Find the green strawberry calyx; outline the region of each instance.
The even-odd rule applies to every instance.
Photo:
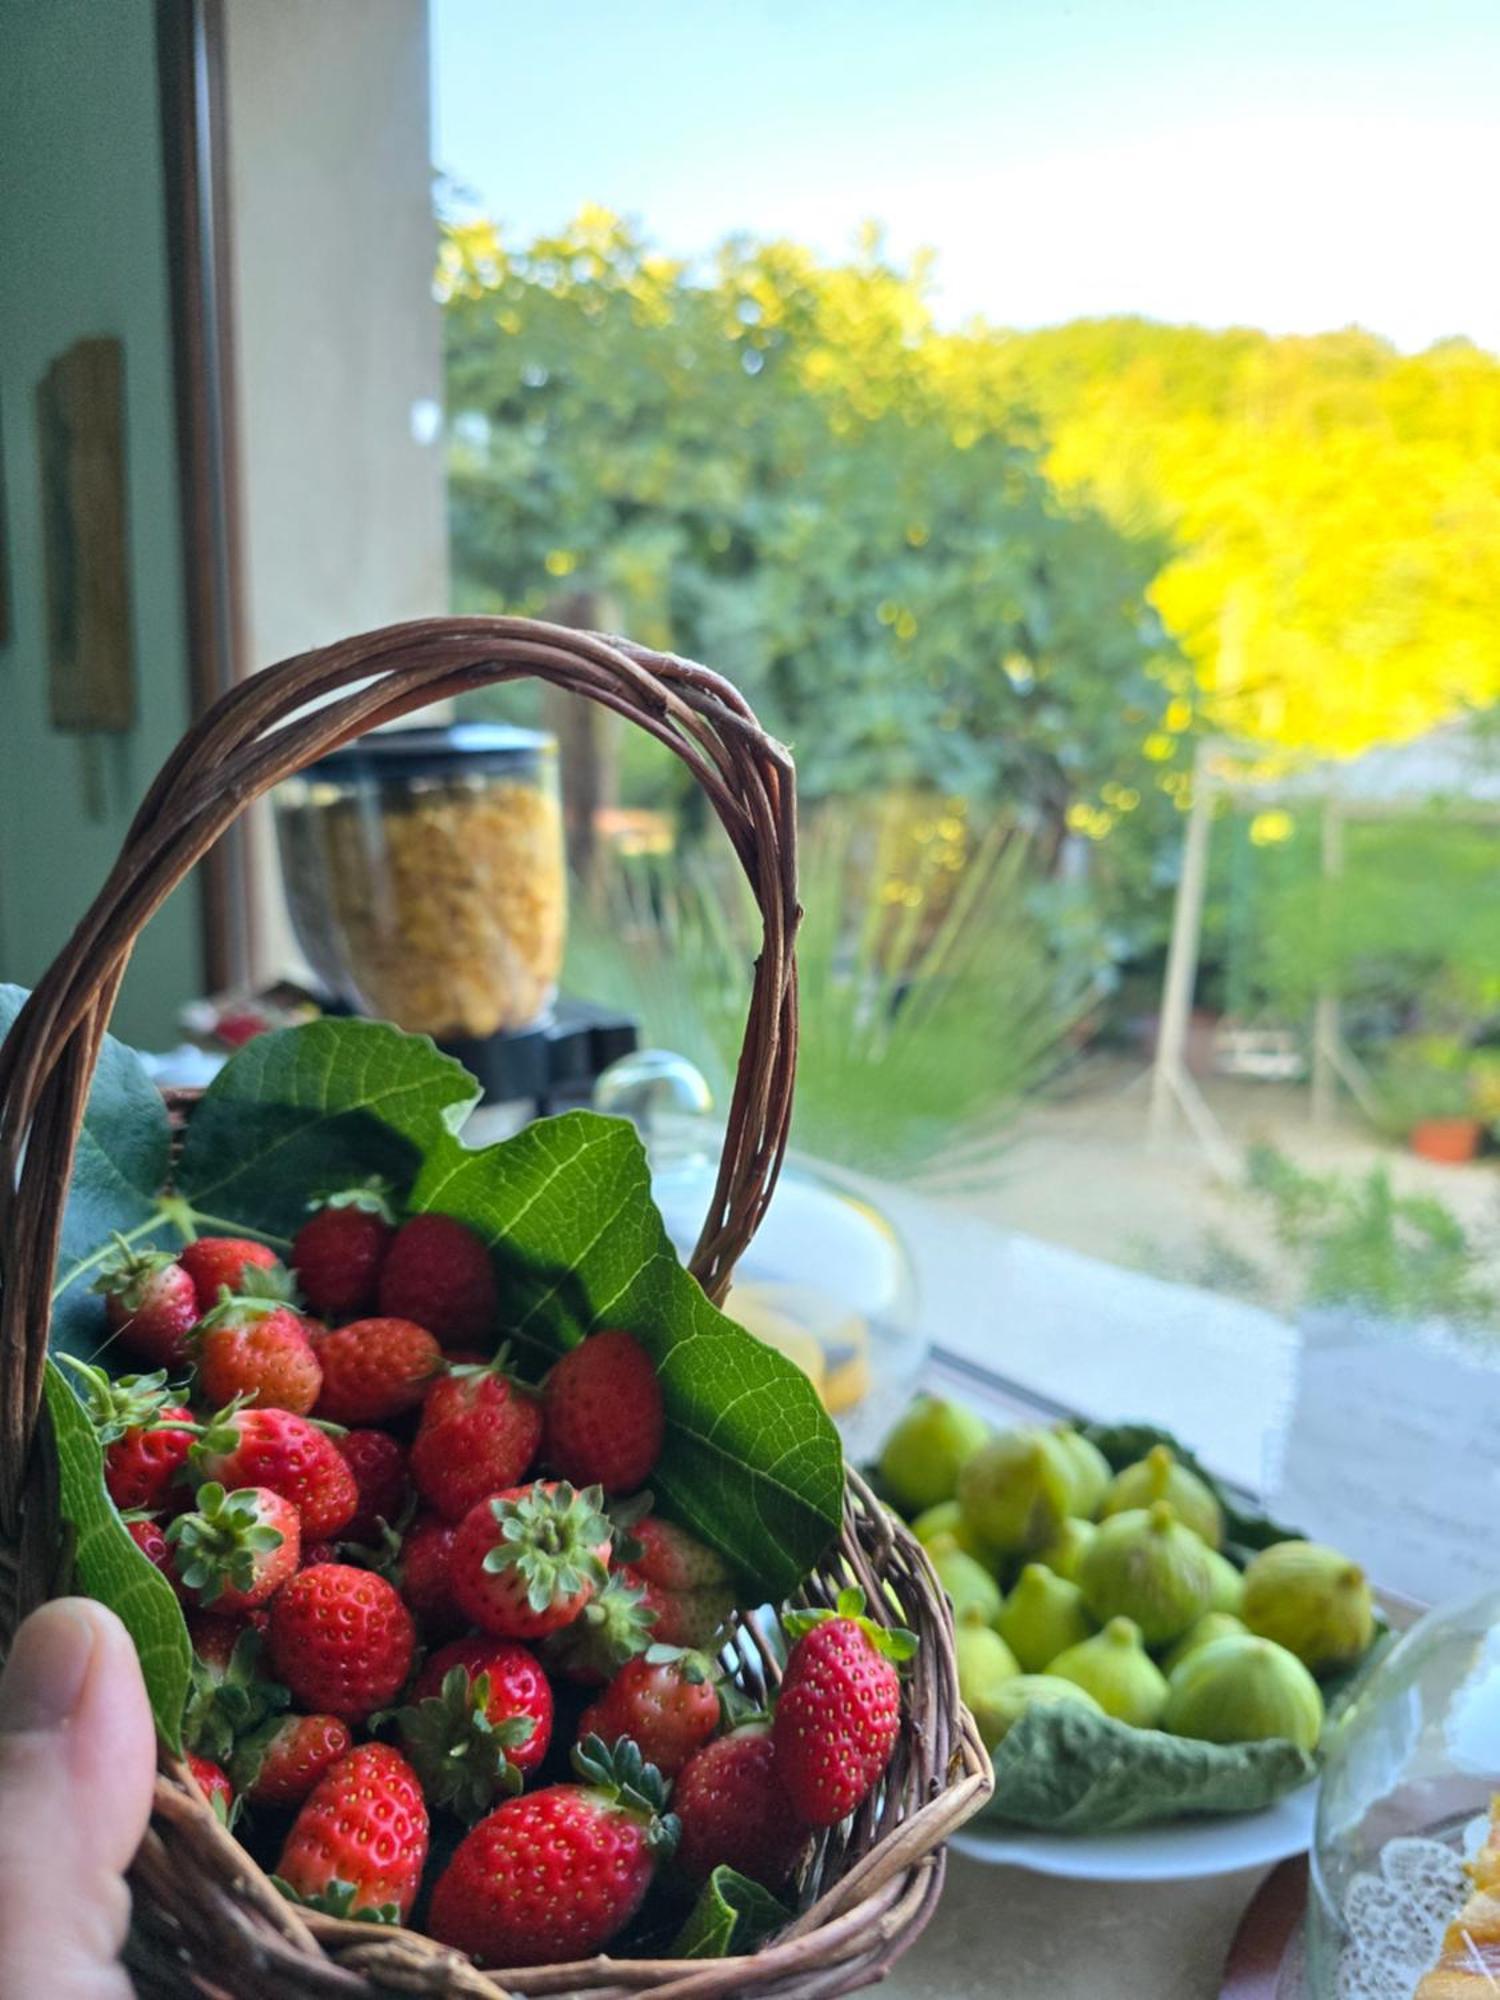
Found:
[[[61,1352],[55,1357],[72,1372],[78,1391],[102,1445],[113,1443],[130,1431],[164,1428],[189,1430],[197,1428],[184,1419],[161,1421],[161,1411],[175,1398],[165,1370],[111,1379],[103,1369]]]
[[[91,1287],[93,1293],[115,1297],[130,1313],[138,1312],[144,1304],[152,1281],[177,1261],[170,1251],[132,1246],[119,1232],[112,1232],[116,1248],[102,1265]]]
[[[658,1613],[646,1601],[646,1592],[617,1571],[611,1571],[604,1585],[571,1624],[549,1637],[545,1644],[547,1658],[562,1667],[593,1672],[609,1679],[619,1667],[652,1647],[651,1635]]]
[[[177,1547],[177,1573],[184,1586],[195,1593],[204,1606],[212,1604],[227,1585],[244,1592],[253,1586],[261,1560],[283,1545],[283,1533],[263,1519],[261,1490],[251,1487],[228,1492],[217,1482],[208,1482],[198,1489],[196,1509],[175,1518],[165,1529],[166,1538]]]
[[[603,1803],[646,1822],[648,1846],[663,1860],[677,1847],[681,1831],[680,1820],[665,1810],[669,1788],[656,1766],[646,1762],[636,1742],[624,1736],[611,1745],[592,1733],[574,1745],[570,1758],[578,1778]]]
[[[226,1285],[220,1286],[216,1305],[201,1317],[190,1331],[189,1339],[195,1341],[221,1327],[237,1328],[270,1318],[278,1312],[298,1309],[295,1281],[288,1271],[246,1265],[239,1291],[233,1291]]]
[[[643,1656],[647,1664],[653,1666],[673,1665],[677,1667],[679,1678],[690,1685],[699,1686],[718,1678],[715,1663],[704,1653],[699,1650],[657,1642],[647,1646]]]
[[[509,1364],[510,1347],[504,1342],[490,1359],[479,1362],[448,1364],[443,1373],[455,1380],[475,1379],[488,1375],[507,1383],[517,1393],[535,1399],[539,1393],[536,1388],[513,1370]]]
[[[401,1733],[403,1744],[431,1804],[451,1807],[470,1824],[491,1809],[499,1792],[515,1795],[522,1789],[522,1774],[508,1753],[525,1746],[535,1734],[535,1718],[523,1714],[492,1720],[488,1712],[492,1689],[489,1673],[483,1671],[471,1678],[464,1666],[455,1664],[444,1676],[439,1693],[373,1718],[372,1722],[394,1721]]]
[[[549,1491],[537,1482],[515,1499],[492,1498],[490,1505],[499,1537],[482,1561],[485,1572],[497,1575],[514,1570],[526,1587],[527,1602],[533,1611],[541,1614],[562,1599],[605,1587],[608,1573],[596,1550],[610,1541],[611,1526],[603,1511],[603,1490],[597,1485],[579,1491],[566,1481]]]
[[[876,1651],[883,1657],[900,1665],[915,1656],[919,1642],[916,1635],[904,1627],[884,1626],[863,1615],[866,1601],[863,1590],[854,1586],[840,1590],[833,1609],[801,1609],[784,1612],[781,1622],[788,1637],[795,1641],[821,1625],[836,1621],[844,1621],[856,1625]]]
[[[290,1693],[282,1684],[262,1677],[263,1642],[257,1629],[249,1627],[237,1637],[228,1663],[221,1671],[194,1656],[188,1697],[183,1720],[183,1736],[189,1748],[225,1765],[264,1723],[269,1731],[279,1725],[268,1720],[290,1705]]]
[[[371,1176],[361,1183],[311,1198],[306,1205],[313,1214],[326,1209],[350,1209],[375,1215],[388,1224],[394,1226],[396,1219],[392,1198],[394,1193],[393,1185],[383,1177]]]
[[[274,1887],[288,1900],[301,1906],[335,1918],[395,1926],[401,1924],[401,1911],[396,1903],[353,1907],[355,1899],[361,1892],[358,1886],[335,1876],[317,1893],[304,1894],[295,1889],[281,1877],[273,1875],[270,1879]]]

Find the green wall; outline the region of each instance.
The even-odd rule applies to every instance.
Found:
[[[11,608],[10,639],[0,646],[0,978],[30,986],[49,962],[107,873],[140,796],[188,720],[188,700],[153,5],[143,0],[5,0],[0,7],[0,430],[4,457],[4,557]],[[81,738],[55,733],[47,721],[35,385],[54,357],[77,337],[117,335],[125,349],[128,516],[138,720],[130,735]],[[145,1046],[171,1045],[175,1007],[201,986],[197,887],[189,882],[151,923],[138,949],[115,1018],[116,1032]]]

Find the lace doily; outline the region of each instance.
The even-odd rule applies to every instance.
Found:
[[[1410,2000],[1423,1975],[1434,1966],[1445,1930],[1467,1898],[1471,1886],[1463,1868],[1463,1853],[1473,1851],[1485,1834],[1486,1822],[1480,1819],[1467,1830],[1462,1851],[1429,1837],[1394,1838],[1380,1852],[1380,1872],[1356,1875],[1348,1888],[1343,1909],[1349,1937],[1338,1962],[1337,2000]]]

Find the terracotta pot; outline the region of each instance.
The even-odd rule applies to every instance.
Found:
[[[1479,1148],[1483,1129],[1480,1119],[1467,1115],[1433,1117],[1419,1121],[1412,1129],[1408,1138],[1410,1149],[1420,1157],[1446,1164],[1461,1164],[1474,1160]]]

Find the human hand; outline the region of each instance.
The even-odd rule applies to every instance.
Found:
[[[115,1614],[86,1598],[50,1602],[22,1622],[0,1681],[0,1994],[7,2000],[130,2000],[132,1985],[118,1959],[129,1921],[129,1894],[123,1876],[149,1821],[155,1765],[154,1727],[135,1648]]]

